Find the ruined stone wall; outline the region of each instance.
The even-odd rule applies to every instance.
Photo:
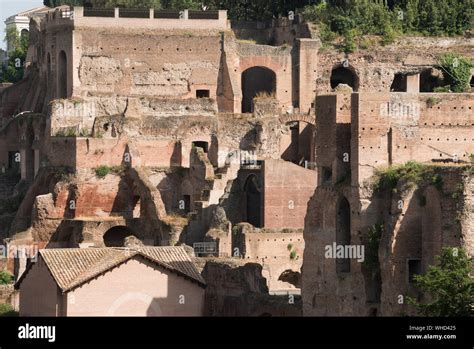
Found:
[[[423,162],[468,161],[469,155],[474,152],[472,125],[474,121],[474,102],[469,94],[411,94],[403,93],[379,94],[362,94],[358,94],[358,109],[352,117],[352,132],[360,137],[352,137],[352,150],[357,159],[353,158],[353,183],[360,182],[372,175],[374,168],[391,164],[400,164],[412,160]]]
[[[281,160],[269,160],[264,161],[263,172],[263,226],[270,228],[302,228],[304,225],[304,218],[306,214],[307,203],[316,186],[316,180],[315,171],[306,169],[292,163]]]
[[[262,276],[262,268],[259,264],[249,263],[234,259],[196,259],[195,263],[202,264],[203,269],[202,273],[207,285],[205,296],[205,316],[301,316],[301,298],[297,296],[290,297],[286,295],[281,296],[269,295],[265,280]]]
[[[447,52],[456,52],[471,58],[474,57],[471,49],[473,40],[460,37],[448,38],[406,37],[386,46],[374,45],[366,49],[359,49],[353,53],[346,55],[335,50],[320,50],[318,56],[318,77],[316,81],[316,94],[321,95],[331,92],[330,79],[332,69],[343,66],[344,61],[349,70],[353,71],[358,77],[358,92],[390,92],[390,88],[396,73],[407,73],[420,72],[437,64],[437,57]]]

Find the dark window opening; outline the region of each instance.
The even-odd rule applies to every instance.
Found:
[[[136,236],[130,229],[124,226],[117,226],[110,229],[105,233],[103,237],[105,246],[108,247],[123,247],[125,243],[125,239],[130,236]]]
[[[391,92],[406,92],[407,90],[407,80],[406,75],[401,73],[396,73],[395,76],[391,86],[390,89]]]
[[[189,195],[183,195],[184,207],[184,211],[186,214],[191,212],[191,196]]]
[[[196,98],[209,98],[210,96],[210,91],[208,90],[196,90]]]
[[[322,183],[324,184],[328,184],[332,183],[332,172],[331,168],[327,167],[322,167]]]
[[[336,244],[339,246],[346,246],[350,245],[351,241],[351,215],[350,204],[346,198],[342,198],[342,200],[340,201],[337,213],[336,240]],[[346,273],[350,272],[350,258],[336,258],[336,273]]]
[[[334,89],[340,84],[345,84],[351,87],[355,93],[358,89],[359,82],[357,75],[351,70],[347,68],[343,67],[339,67],[332,70],[331,76],[330,80],[331,88]]]
[[[20,171],[20,152],[18,151],[11,151],[9,152],[8,153],[8,168],[12,170],[17,173],[21,172]]]
[[[408,260],[408,273],[409,283],[414,283],[416,274],[417,275],[420,275],[421,273],[421,260],[419,259],[412,259]]]
[[[193,148],[202,148],[205,153],[208,153],[208,146],[209,148],[208,142],[202,141],[195,141],[197,142],[193,142],[192,145]]]
[[[420,92],[426,92],[424,93],[434,92],[434,90],[438,87],[443,87],[444,83],[442,77],[438,74],[432,69],[428,69],[423,71],[420,73]]]

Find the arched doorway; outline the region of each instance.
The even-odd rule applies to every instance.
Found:
[[[253,67],[246,70],[242,73],[242,113],[249,113],[253,112],[253,99],[258,95],[264,93],[270,95],[274,95],[276,91],[276,76],[275,72],[268,68],[262,67]]]
[[[358,91],[359,85],[359,80],[355,72],[348,68],[341,66],[333,69],[331,73],[330,83],[333,90],[340,84],[344,84],[348,85],[352,88],[354,92]]]
[[[350,205],[347,199],[344,196],[340,201],[337,208],[336,236],[336,244],[339,246],[345,246],[350,245],[351,241],[351,214]],[[336,271],[339,273],[343,273],[350,272],[350,258],[336,258]]]
[[[68,83],[67,74],[67,57],[65,52],[64,51],[60,51],[58,59],[58,73],[57,77],[58,81],[58,97],[61,98],[67,98],[67,87]]]
[[[116,226],[111,228],[105,233],[103,237],[104,243],[106,247],[123,247],[125,242],[125,238],[126,238],[130,236],[136,236],[136,235],[133,231],[128,228],[124,226]]]
[[[255,227],[262,227],[261,210],[261,186],[259,182],[259,178],[255,175],[250,175],[247,179],[244,187],[246,202],[246,217],[245,221],[251,224]]]

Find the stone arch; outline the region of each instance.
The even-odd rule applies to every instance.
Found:
[[[277,76],[274,70],[263,66],[255,66],[249,68],[242,72],[241,78],[242,98],[242,113],[249,113],[253,112],[253,99],[260,93],[266,93],[270,95],[275,95],[277,86]]]
[[[315,115],[310,113],[311,114],[290,114],[282,115],[280,118],[280,123],[285,124],[293,122],[304,122],[312,125],[315,126]]]
[[[58,60],[57,78],[58,82],[57,93],[59,98],[67,98],[68,92],[68,77],[67,56],[64,50],[59,51]]]
[[[336,245],[341,246],[346,246],[351,244],[351,207],[349,202],[346,197],[342,196],[339,200],[337,206],[336,215],[337,213],[336,222]],[[336,271],[339,273],[343,273],[350,272],[350,258],[336,258]]]
[[[335,89],[339,84],[344,84],[348,85],[352,88],[354,92],[357,92],[359,88],[359,78],[354,68],[349,66],[345,67],[342,65],[338,65],[333,68],[331,72],[330,81],[331,89]]]
[[[298,271],[293,270],[288,268],[285,268],[284,270],[278,273],[279,277],[278,276],[278,281],[280,281],[288,283],[292,285],[297,288],[301,288],[301,273]]]
[[[315,123],[312,118],[302,114],[301,117],[293,115],[289,115],[280,118],[280,121],[284,121],[286,125],[290,127],[290,132],[282,134],[282,144],[288,144],[288,147],[281,152],[281,159],[285,160],[306,168],[312,168],[312,162],[314,161],[315,127]]]
[[[246,179],[244,187],[245,197],[245,221],[251,224],[255,227],[262,227],[262,198],[261,187],[259,183],[259,179],[257,175],[251,173]]]
[[[120,247],[124,246],[124,242],[125,238],[132,235],[138,237],[131,229],[126,226],[122,225],[118,225],[113,227],[112,227],[105,232],[103,236],[104,243],[106,247]]]

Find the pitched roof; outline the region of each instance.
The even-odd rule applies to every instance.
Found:
[[[67,292],[77,287],[99,275],[137,256],[143,257],[170,271],[196,282],[204,287],[205,282],[183,247],[148,247],[126,248],[111,248],[72,248],[50,249],[39,250],[39,252],[54,279],[63,292]],[[18,287],[27,272],[27,269],[18,281],[16,287]]]

